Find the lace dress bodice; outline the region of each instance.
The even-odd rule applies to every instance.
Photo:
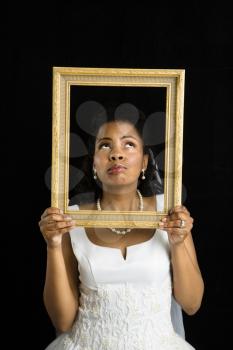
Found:
[[[70,231],[72,247],[78,262],[80,283],[79,288],[80,294],[78,314],[71,331],[59,335],[45,350],[49,350],[156,350],[195,349],[175,332],[171,317],[172,290],[172,286],[170,266],[170,253],[167,232],[156,228],[154,235],[147,241],[127,247],[126,259],[124,259],[119,248],[103,247],[95,244],[90,241],[83,227],[78,227]]]

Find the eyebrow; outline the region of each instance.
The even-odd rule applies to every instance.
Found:
[[[124,135],[126,136],[122,136],[121,139],[130,138],[132,138],[138,141],[139,140],[135,137],[130,135]],[[97,142],[100,142],[104,140],[108,140],[111,141],[112,139],[108,137],[104,137],[99,139],[97,137]]]

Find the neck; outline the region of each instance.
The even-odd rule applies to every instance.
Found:
[[[101,208],[105,210],[126,211],[138,211],[139,209],[139,203],[140,203],[138,194],[137,193],[136,189],[133,189],[135,190],[124,192],[113,193],[111,192],[103,191],[103,195],[101,201]]]

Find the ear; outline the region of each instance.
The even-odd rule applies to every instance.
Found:
[[[149,155],[148,154],[144,154],[143,157],[143,169],[145,169],[146,170],[148,165]]]

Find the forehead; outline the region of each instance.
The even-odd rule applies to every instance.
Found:
[[[128,136],[140,137],[137,130],[136,130],[135,126],[130,123],[126,121],[111,121],[113,122],[109,122],[102,125],[98,131],[97,136],[97,138],[110,137],[111,137],[111,135],[122,137],[123,136]]]

